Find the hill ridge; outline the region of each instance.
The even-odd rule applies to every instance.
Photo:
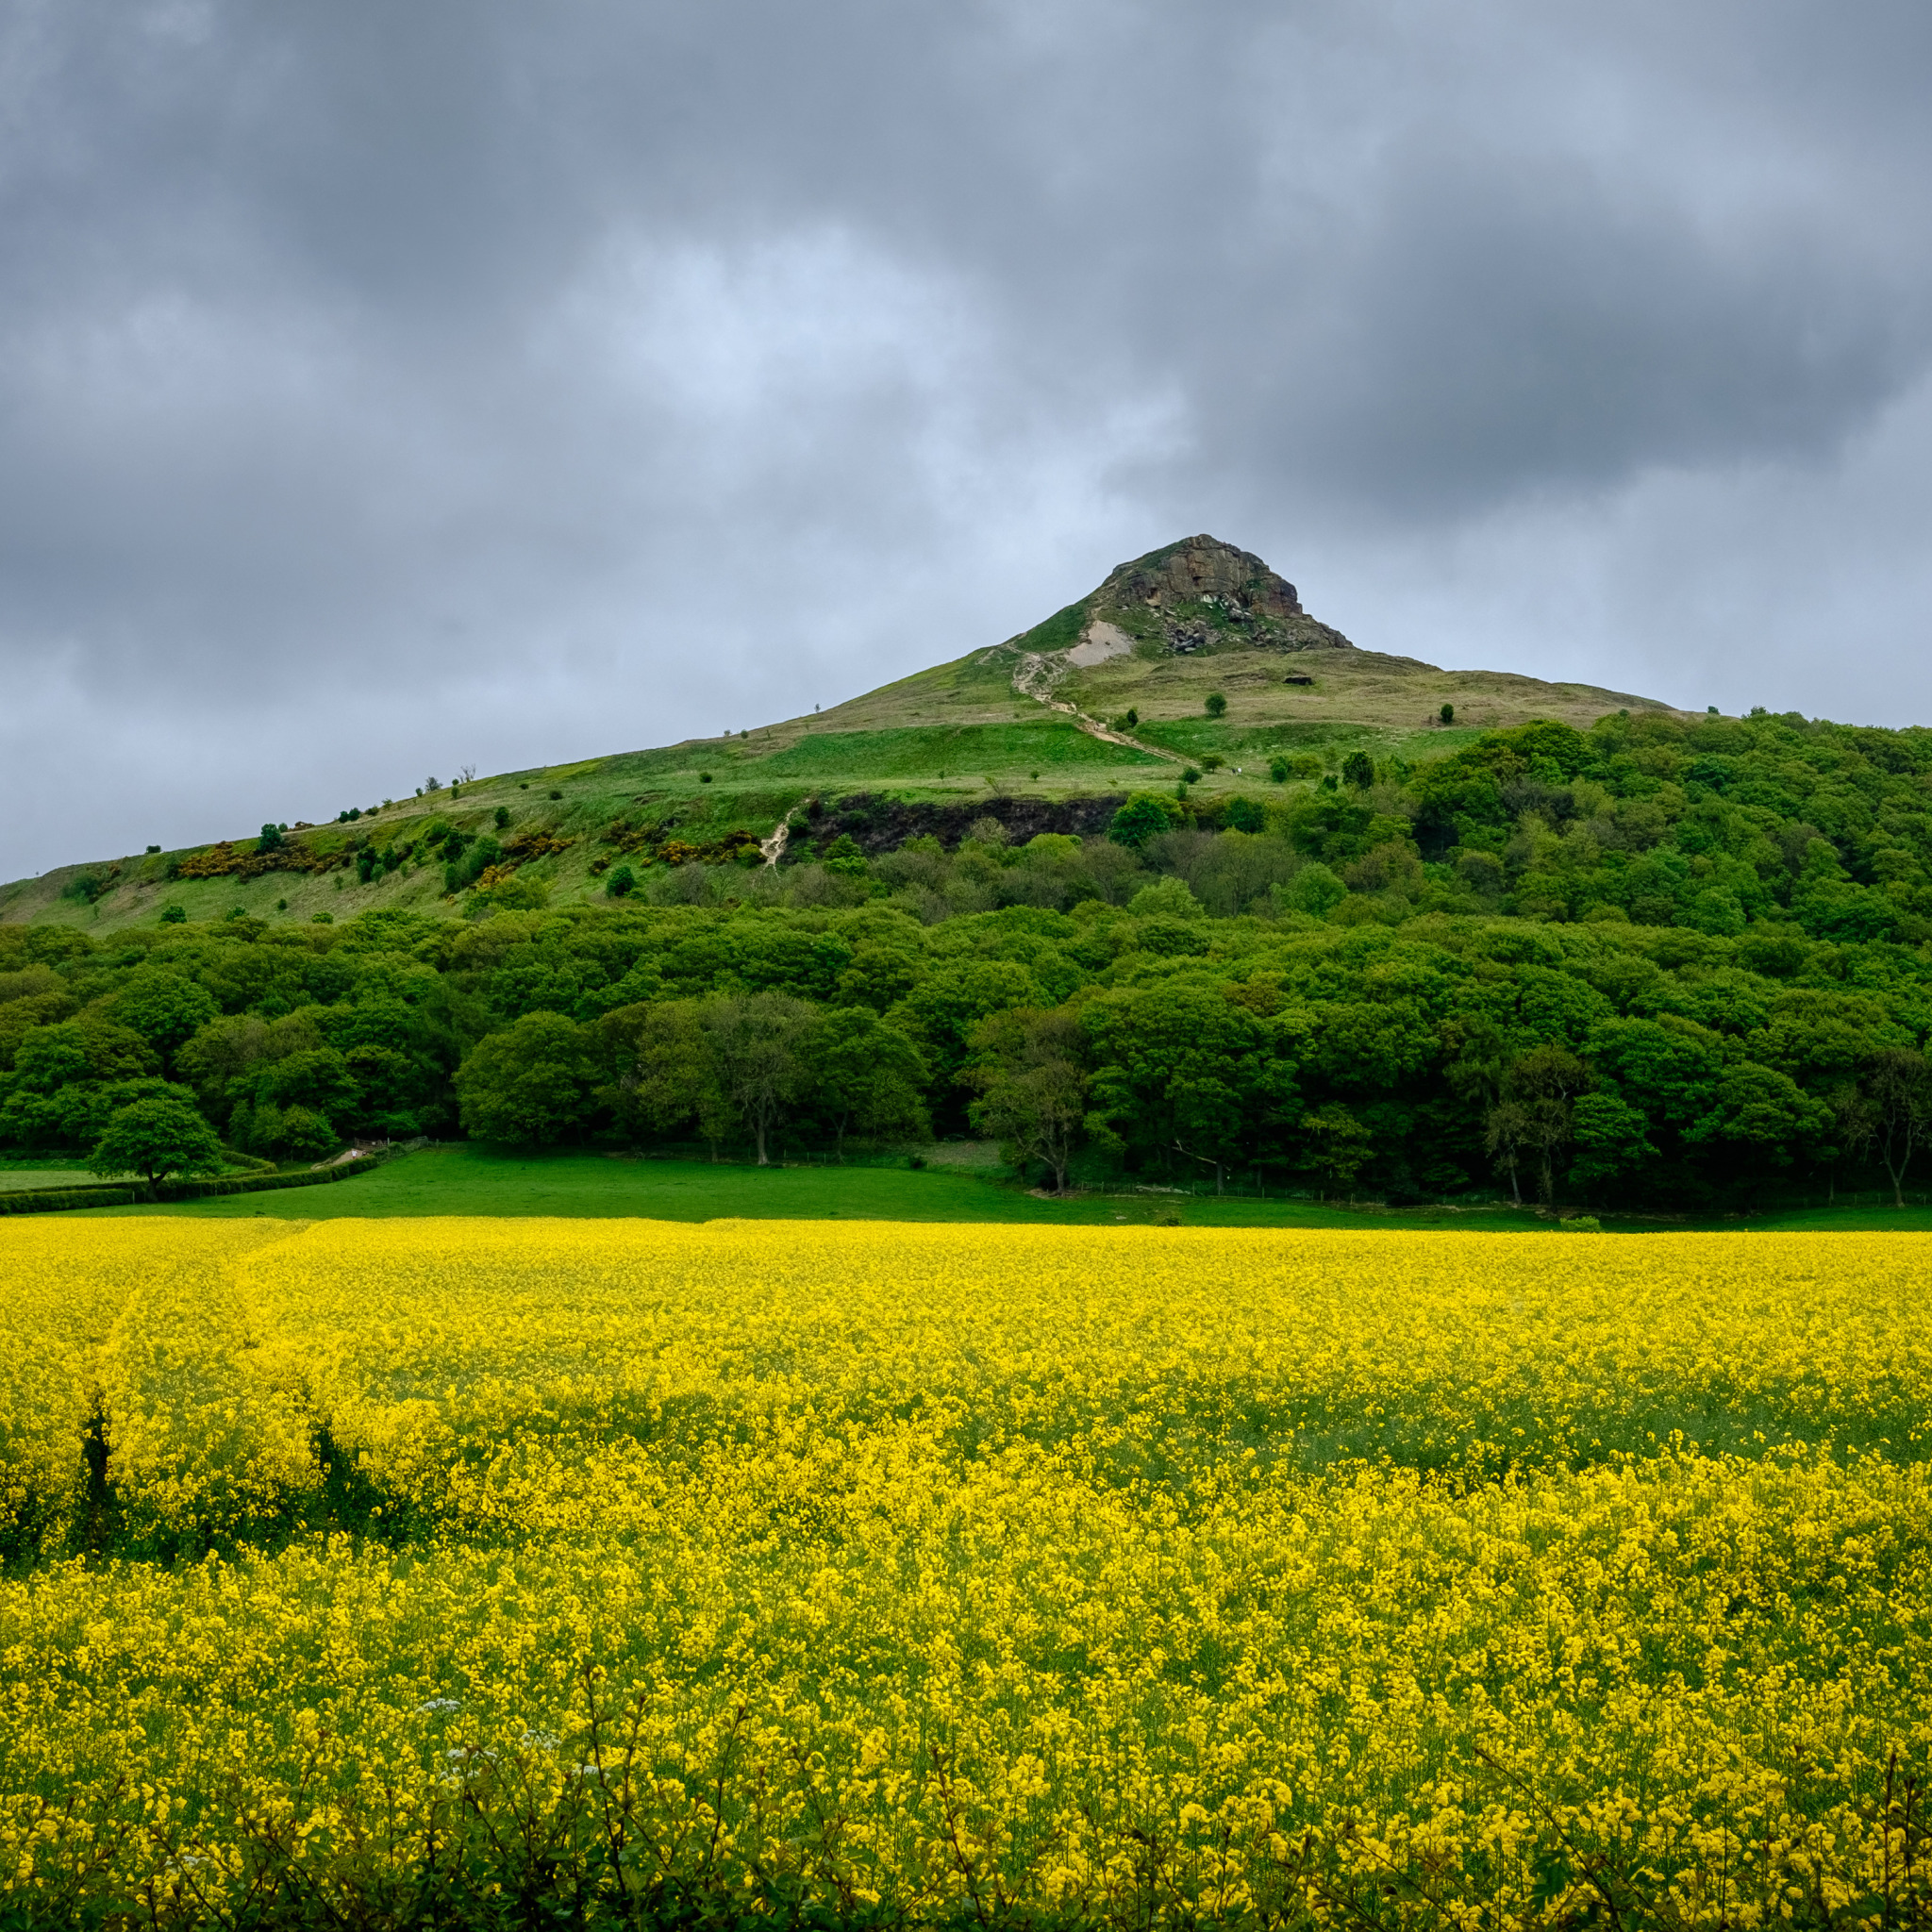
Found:
[[[1028,630],[809,714],[730,735],[517,771],[343,811],[333,824],[279,823],[271,841],[231,836],[169,851],[73,863],[0,887],[0,924],[50,921],[98,928],[154,920],[173,906],[193,919],[242,911],[273,920],[332,920],[370,907],[398,905],[452,916],[470,908],[485,873],[507,904],[522,891],[587,900],[603,895],[608,871],[645,849],[713,859],[780,857],[779,829],[813,799],[891,793],[951,809],[992,797],[1108,798],[1198,770],[1201,794],[1266,785],[1269,763],[1289,756],[1331,771],[1353,746],[1404,758],[1450,751],[1480,730],[1546,716],[1584,726],[1613,709],[1669,711],[1655,700],[1574,683],[1555,684],[1508,673],[1445,671],[1422,659],[1371,652],[1308,612],[1296,587],[1257,555],[1202,532],[1117,564],[1094,589]],[[1224,717],[1206,712],[1213,692],[1226,700]],[[451,893],[452,865],[470,875]]]

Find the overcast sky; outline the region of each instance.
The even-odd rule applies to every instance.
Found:
[[[0,0],[0,876],[336,813],[472,763],[486,772],[658,743],[808,710],[1022,629],[1157,542],[1205,529],[1266,556],[1318,615],[1366,646],[1708,704],[1932,724],[1932,10],[1920,0]]]

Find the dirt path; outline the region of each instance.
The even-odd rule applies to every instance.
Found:
[[[1074,669],[1063,654],[1026,653],[1022,657],[1012,677],[1012,687],[1017,693],[1070,717],[1081,731],[1100,741],[1140,751],[1176,765],[1187,764],[1186,757],[1142,741],[1080,711],[1074,704],[1055,697],[1054,693]]]

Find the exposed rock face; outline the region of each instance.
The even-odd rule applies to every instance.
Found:
[[[1084,605],[1090,615],[1084,644],[1103,634],[1130,637],[1144,646],[1184,656],[1262,650],[1355,649],[1344,636],[1307,615],[1294,586],[1270,569],[1262,558],[1203,534],[1117,567]]]
[[[1288,619],[1304,613],[1294,586],[1269,569],[1263,559],[1203,534],[1117,567],[1103,583],[1096,599],[1103,605],[1142,603],[1160,608],[1197,605],[1209,598],[1257,614]]]
[[[1096,591],[999,648],[1021,652],[1031,696],[1044,695],[1036,686],[1042,677],[1050,684],[1075,670],[1091,669],[1125,653],[1187,655],[1261,651],[1355,650],[1349,639],[1306,613],[1293,585],[1272,571],[1261,558],[1201,534],[1118,566]]]

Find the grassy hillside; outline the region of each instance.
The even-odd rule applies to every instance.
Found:
[[[914,804],[969,808],[980,800],[1122,797],[1206,759],[1200,795],[1247,791],[1283,797],[1265,768],[1277,754],[1304,760],[1286,791],[1307,791],[1357,748],[1379,761],[1442,756],[1491,729],[1548,717],[1584,727],[1611,710],[1665,708],[1629,694],[1488,672],[1457,672],[1362,650],[1300,610],[1292,590],[1246,555],[1198,538],[1121,567],[1099,590],[1019,638],[867,692],[833,708],[732,736],[513,772],[404,799],[356,801],[356,818],[320,825],[289,823],[282,843],[265,850],[251,827],[231,828],[226,842],[81,861],[0,887],[0,924],[54,923],[97,932],[157,922],[171,907],[191,923],[242,914],[275,924],[334,922],[383,908],[447,917],[485,908],[602,902],[615,863],[639,872],[691,857],[758,862],[750,846],[812,803],[866,791]],[[444,827],[457,833],[472,868],[480,846],[498,874],[479,899],[475,876],[452,892]],[[1181,581],[1221,585],[1198,599],[1175,591]],[[1224,717],[1205,714],[1210,692],[1226,698]]]

